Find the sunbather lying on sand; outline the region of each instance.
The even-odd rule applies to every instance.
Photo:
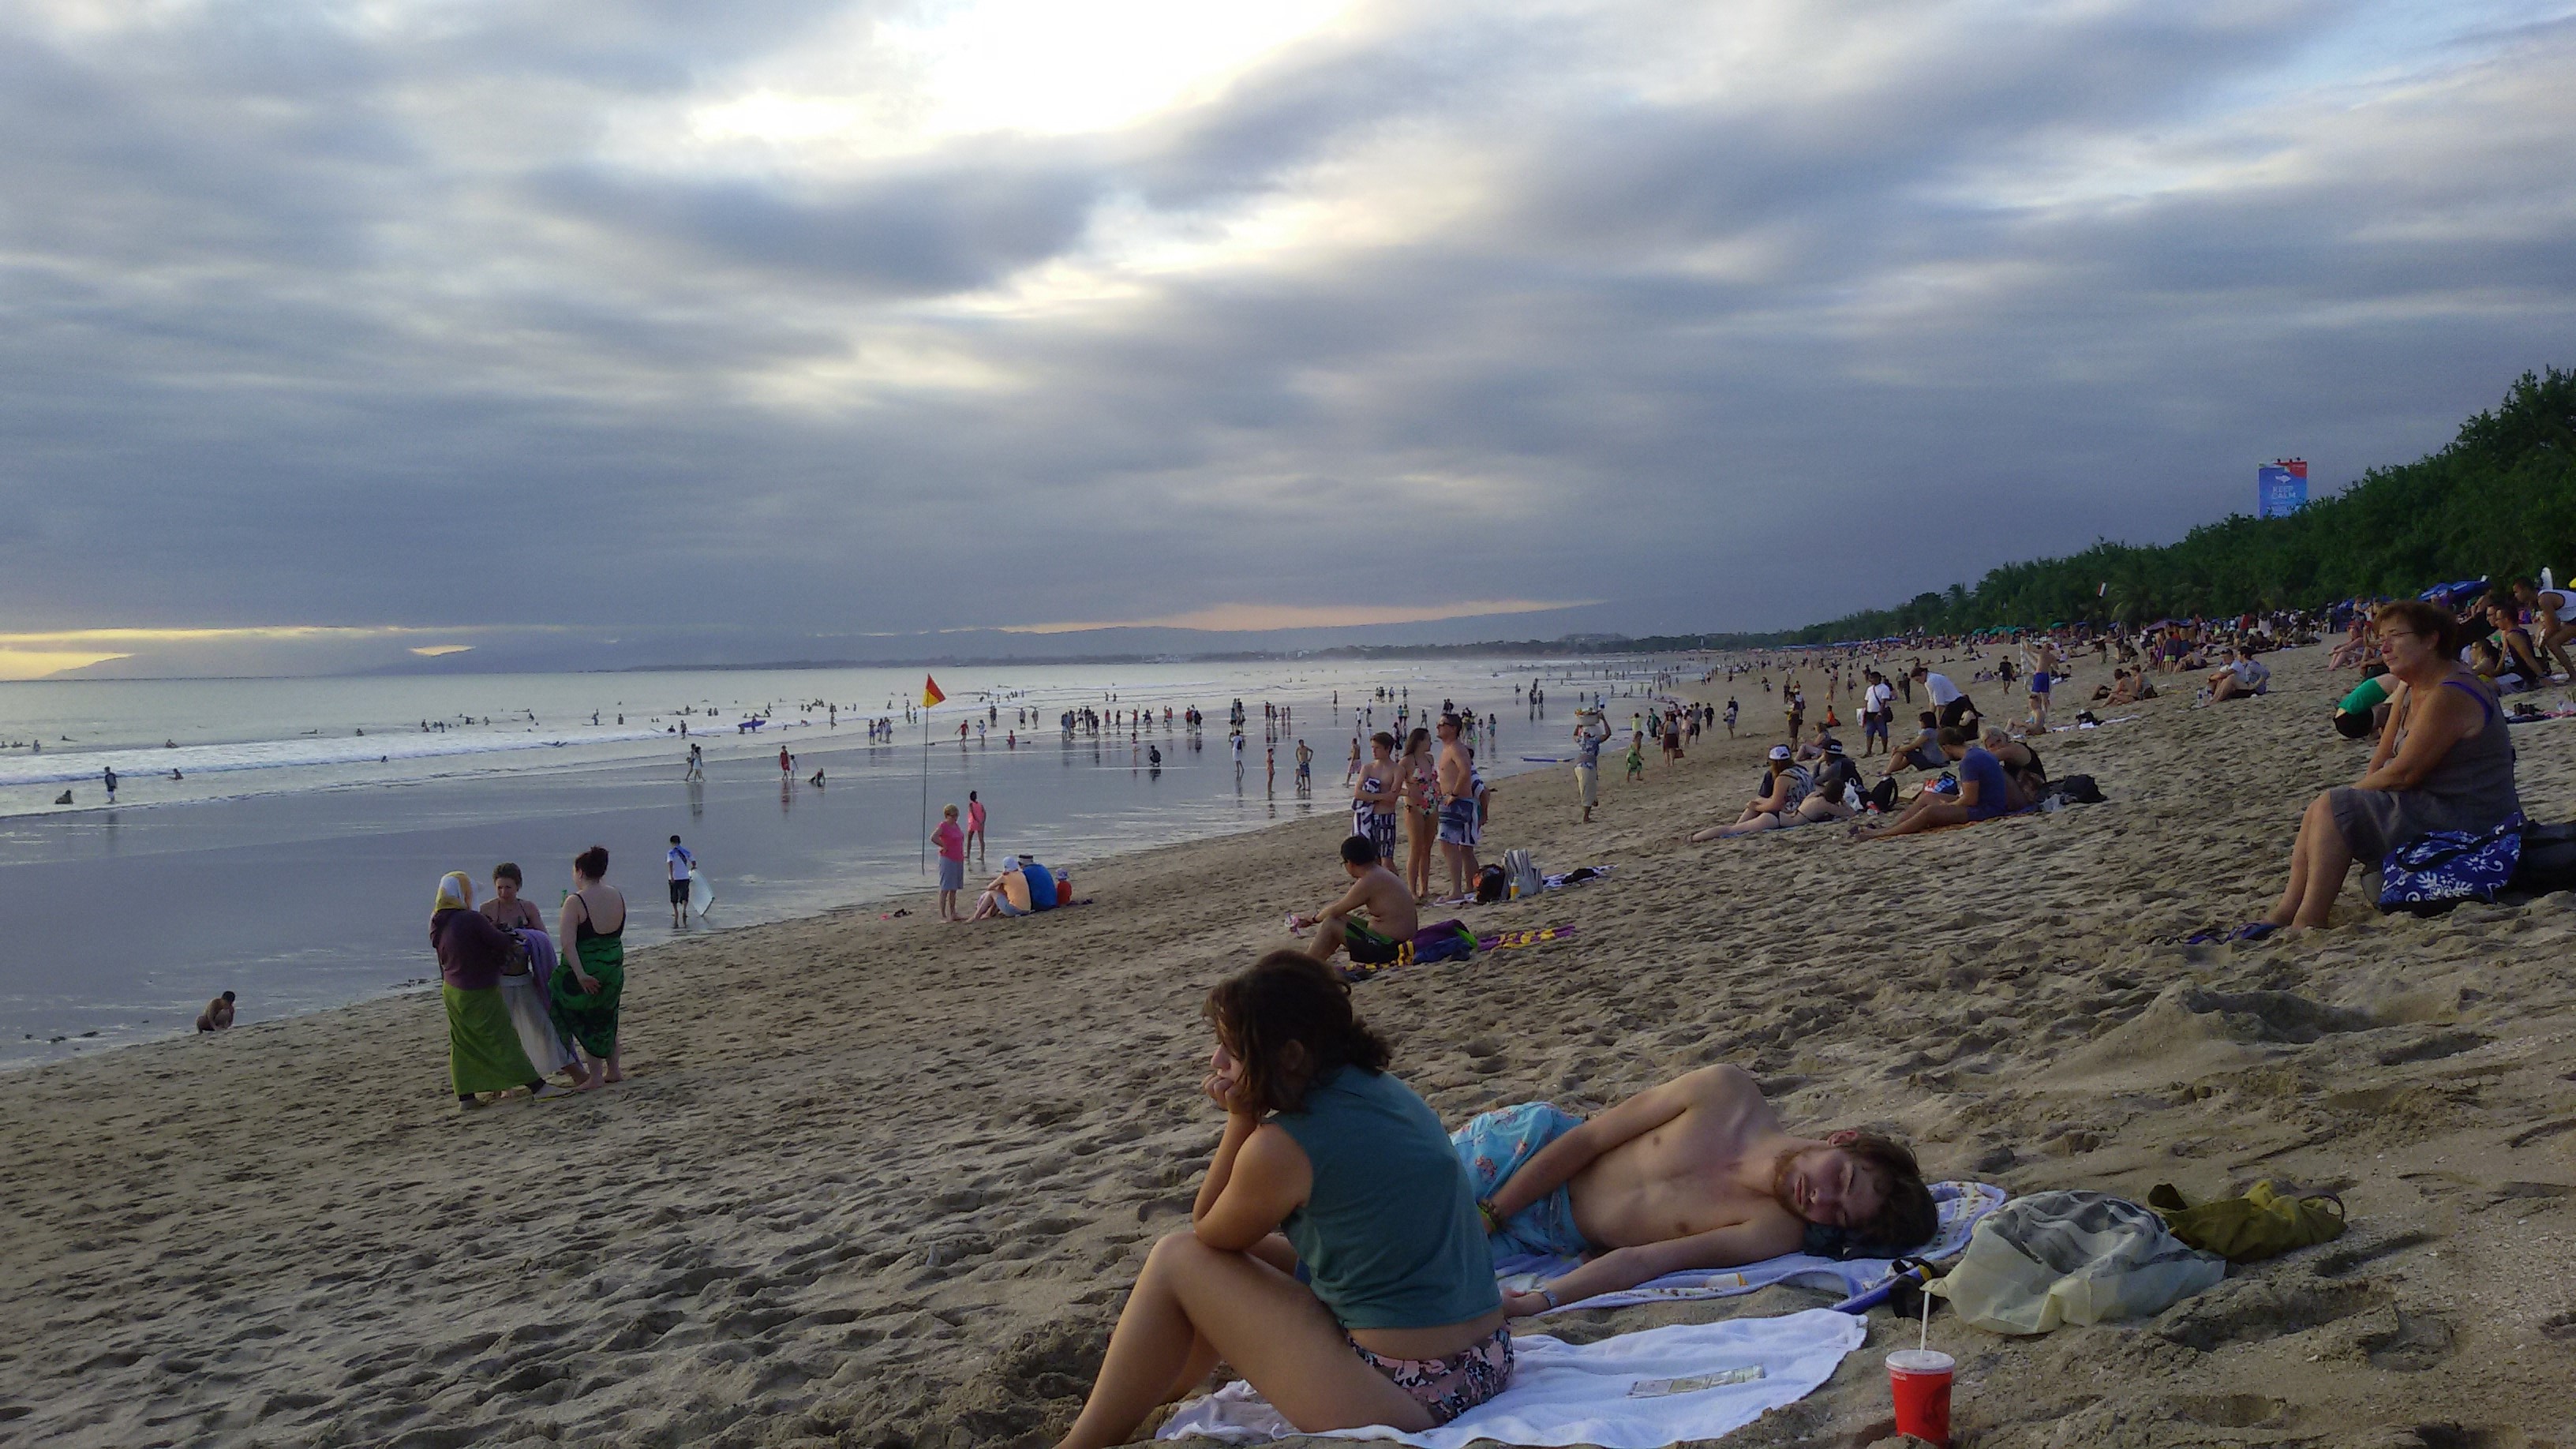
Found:
[[[1870,1246],[1898,1253],[1931,1240],[1938,1214],[1912,1153],[1885,1137],[1847,1129],[1817,1140],[1787,1134],[1750,1073],[1722,1064],[1652,1087],[1586,1121],[1541,1102],[1485,1113],[1451,1135],[1486,1218],[1489,1245],[1498,1257],[1521,1253],[1590,1255],[1585,1265],[1505,1304],[1516,1317],[1635,1285],[1673,1271],[1743,1265],[1794,1251]]]

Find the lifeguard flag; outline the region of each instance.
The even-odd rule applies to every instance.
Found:
[[[945,696],[931,676],[925,675],[925,685],[922,698],[922,708],[933,707],[944,701]]]

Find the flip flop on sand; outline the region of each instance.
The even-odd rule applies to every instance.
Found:
[[[2267,921],[2253,921],[2228,930],[2211,929],[2195,933],[2183,939],[2182,943],[2190,945],[2221,944],[2246,944],[2260,941],[2281,928],[2275,924]]]

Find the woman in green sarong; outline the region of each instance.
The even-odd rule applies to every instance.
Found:
[[[471,881],[463,872],[450,872],[439,883],[429,927],[430,938],[439,963],[450,1038],[450,1082],[463,1108],[480,1106],[479,1094],[528,1087],[535,1096],[557,1095],[562,1089],[547,1084],[525,1056],[500,987],[500,978],[516,943],[474,908]]]
[[[563,902],[556,939],[568,947],[551,981],[548,1011],[553,1022],[575,1041],[596,1068],[577,1090],[589,1090],[622,1080],[619,1021],[623,982],[622,930],[626,922],[626,903],[620,891],[603,883],[610,855],[605,847],[595,845],[574,859],[575,889]]]

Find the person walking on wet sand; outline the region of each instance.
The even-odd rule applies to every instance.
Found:
[[[682,926],[690,903],[695,863],[693,854],[681,844],[681,836],[671,835],[666,858],[668,873],[668,894],[672,915],[672,925],[676,929]]]
[[[965,818],[967,848],[972,850],[979,866],[984,863],[988,811],[979,798],[979,792],[970,789]]]

